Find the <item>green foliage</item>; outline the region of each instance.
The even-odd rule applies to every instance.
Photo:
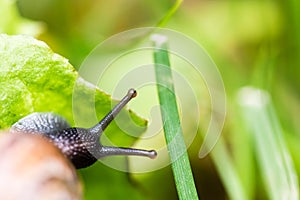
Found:
[[[73,121],[72,114],[72,93],[75,81],[78,75],[66,59],[52,52],[46,44],[31,37],[25,36],[10,36],[3,34],[0,37],[0,56],[1,62],[0,67],[1,99],[0,129],[7,128],[22,117],[32,112],[39,111],[53,111],[66,117],[71,122]]]
[[[101,91],[94,86],[80,78],[78,74],[65,58],[53,52],[45,43],[28,36],[9,36],[1,33],[0,38],[0,103],[1,107],[0,112],[0,129],[6,129],[22,117],[33,112],[54,112],[63,116],[74,125],[74,115],[76,118],[76,125],[80,124],[89,126],[93,125],[92,111],[91,107],[96,108],[96,112],[99,118],[104,116],[111,108],[112,104],[110,96]],[[128,181],[128,176],[124,173],[117,173],[112,169],[107,169],[102,165],[97,165],[89,170],[82,170],[82,177],[86,182],[86,186],[91,193],[85,194],[89,197],[92,193],[94,196],[120,197],[116,191],[123,190],[129,191],[134,196],[139,197],[139,193]],[[127,146],[131,145],[136,139],[127,135],[113,122],[106,133],[115,144]],[[134,132],[137,136],[145,130],[146,121],[140,118],[132,112],[123,111],[121,115],[126,116],[130,115],[136,124],[127,122],[127,129]],[[101,174],[104,170],[110,178],[101,179]],[[108,190],[105,186],[100,190],[96,187],[111,183]],[[94,184],[95,177],[99,178],[98,184]],[[128,162],[123,162],[124,167],[127,168]],[[136,129],[135,124],[142,128]],[[74,88],[77,89],[74,95]],[[118,186],[122,183],[122,187]]]
[[[231,0],[217,1],[132,1],[128,2],[106,1],[81,1],[74,2],[62,0],[49,1],[19,0],[18,5],[20,13],[27,18],[41,21],[45,27],[42,33],[40,24],[31,26],[32,22],[20,16],[13,1],[0,0],[0,31],[11,34],[29,33],[38,37],[67,58],[78,68],[86,55],[101,41],[114,34],[130,28],[157,25],[177,30],[198,41],[213,58],[223,78],[228,100],[228,112],[226,122],[222,136],[208,158],[199,160],[197,155],[202,139],[194,140],[194,148],[190,150],[190,160],[193,171],[201,179],[195,178],[196,187],[204,199],[266,199],[272,197],[272,194],[279,194],[282,187],[266,185],[270,171],[276,179],[285,181],[283,174],[288,177],[293,173],[299,180],[300,162],[299,156],[300,128],[298,121],[300,105],[299,51],[300,51],[299,0],[289,0],[285,2],[275,1],[235,1]],[[86,184],[85,189],[87,199],[101,198],[105,199],[130,197],[140,199],[146,198],[125,180],[126,174],[117,172],[120,179],[113,175],[114,170],[98,164],[90,168],[80,171]],[[33,111],[32,93],[24,83],[11,75],[11,81],[6,76],[0,76],[0,102],[6,96],[11,102],[3,101],[0,108],[9,107],[11,114],[1,109],[1,115],[5,122],[0,125],[7,127],[22,116],[12,116],[11,113],[29,113]],[[169,190],[174,184],[167,174],[172,169],[166,168],[162,171],[134,177],[136,182],[153,198],[157,199],[176,196],[175,189]],[[240,106],[236,99],[237,92],[246,85],[264,89],[270,96],[274,112],[271,115],[269,109],[256,110]],[[80,118],[73,119],[71,113],[62,111],[61,102],[58,97],[65,98],[60,94],[56,95],[55,106],[50,107],[51,100],[36,94],[52,110],[66,116],[73,125]],[[293,163],[284,166],[282,174],[272,156],[274,152],[282,152],[282,142],[286,146],[284,150]],[[106,110],[98,114],[99,119],[110,107],[110,99],[97,93],[96,110]],[[114,125],[107,130],[115,142],[120,132],[114,133]],[[211,116],[201,109],[201,119],[207,120]],[[81,82],[84,89],[78,94],[89,94],[89,87],[85,87],[85,83]],[[89,116],[79,123],[85,126],[90,125]],[[88,106],[90,102],[84,102],[83,106],[89,113],[94,110]],[[201,97],[199,104],[210,100],[201,94],[196,94]],[[201,122],[198,135],[207,127]],[[116,80],[117,74],[111,73],[109,79]],[[187,126],[194,127],[192,116]],[[66,107],[72,112],[70,98]],[[139,105],[133,108],[146,106],[142,100]],[[116,143],[130,144],[133,140],[129,142],[117,141]],[[0,66],[7,61],[1,57]],[[265,139],[267,134],[271,134],[271,140]],[[136,57],[135,60],[144,60],[144,57]],[[120,48],[117,43],[112,49]],[[287,163],[280,155],[279,160]],[[295,180],[293,187],[299,187]],[[286,182],[289,187],[293,182]],[[179,12],[171,11],[179,8]],[[83,108],[78,107],[77,113]],[[52,92],[47,91],[47,97]],[[259,141],[264,144],[258,146]],[[280,131],[280,139],[277,138]],[[122,182],[120,187],[118,181]],[[105,102],[103,106],[100,102]],[[160,188],[156,189],[157,184]],[[34,78],[38,78],[30,74]]]
[[[250,134],[249,138],[252,142],[254,151],[258,160],[259,169],[267,194],[270,199],[278,200],[287,198],[288,199],[295,200],[299,199],[299,194],[297,174],[288,149],[286,143],[281,126],[278,120],[277,115],[272,104],[269,94],[265,91],[258,89],[247,87],[249,88],[243,88],[239,93],[239,97],[238,101],[241,106],[241,112],[245,125],[248,129]]]
[[[0,129],[7,128],[22,117],[33,112],[45,112],[50,111],[64,116],[70,123],[74,124],[74,116],[79,119],[75,120],[78,124],[82,124],[86,126],[91,126],[97,122],[91,122],[89,108],[96,106],[97,114],[100,117],[105,115],[112,108],[110,97],[91,84],[81,79],[75,69],[69,64],[68,60],[53,52],[46,44],[31,37],[25,36],[10,36],[3,34],[0,37],[0,76],[1,94]],[[134,113],[129,112],[137,124],[142,127],[146,125],[145,121],[137,117]],[[120,132],[115,124],[113,124],[112,132]]]

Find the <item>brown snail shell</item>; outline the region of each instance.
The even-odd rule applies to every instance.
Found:
[[[82,199],[82,187],[74,167],[67,158],[63,155],[59,149],[50,142],[38,135],[28,134],[9,134],[6,132],[0,133],[0,199],[26,199],[30,200],[39,199]]]

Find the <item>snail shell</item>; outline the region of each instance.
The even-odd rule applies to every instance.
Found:
[[[74,167],[70,162],[61,152],[61,151],[50,142],[40,136],[32,134],[13,134],[1,133],[0,138],[0,199],[23,199],[27,200],[44,199],[82,199],[82,187],[78,178]]]

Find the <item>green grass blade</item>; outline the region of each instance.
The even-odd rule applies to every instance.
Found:
[[[287,148],[281,127],[273,108],[269,94],[263,90],[252,88],[243,88],[239,94],[239,102],[241,105],[241,109],[243,116],[243,118],[248,125],[253,141],[259,168],[269,198],[275,200],[288,199],[295,200],[299,199],[299,192],[297,174]]]
[[[183,1],[184,0],[177,0],[174,4],[169,10],[163,18],[158,22],[157,27],[161,27],[165,26],[165,25],[175,13],[179,8]]]
[[[251,198],[249,198],[245,188],[240,179],[238,172],[228,149],[226,146],[226,144],[225,140],[221,137],[216,145],[210,154],[222,181],[229,197],[229,199],[234,200],[247,200]]]
[[[152,39],[155,47],[154,52],[155,70],[159,100],[162,117],[165,136],[170,158],[176,186],[179,198],[180,199],[187,199],[191,200],[198,199],[198,197],[189,161],[188,155],[186,151],[186,146],[184,142],[178,111],[174,87],[172,75],[167,48],[167,38],[162,35],[153,35]]]

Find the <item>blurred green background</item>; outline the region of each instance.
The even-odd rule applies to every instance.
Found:
[[[211,154],[201,160],[197,155],[203,139],[199,133],[188,150],[198,192],[201,199],[283,199],[299,199],[299,186],[300,158],[297,154],[300,150],[300,127],[298,120],[300,105],[300,2],[296,0],[279,1],[259,0],[240,1],[234,0],[184,0],[178,10],[165,22],[163,27],[176,30],[194,39],[204,47],[218,67],[223,79],[227,96],[227,117],[221,139]],[[45,42],[56,52],[67,58],[77,70],[91,50],[102,41],[115,34],[133,28],[151,26],[157,26],[177,2],[171,0],[151,1],[113,1],[45,0],[41,1],[27,0],[12,1],[8,0],[0,0],[0,32],[10,34],[30,34]],[[85,199],[160,199],[176,199],[177,195],[170,166],[148,173],[132,174],[117,171],[98,163],[92,167],[79,171],[85,185]],[[256,87],[263,96],[271,97],[265,106],[257,107],[243,102],[243,98],[237,99],[237,95],[244,86]],[[252,94],[253,90],[247,90],[247,95]]]

